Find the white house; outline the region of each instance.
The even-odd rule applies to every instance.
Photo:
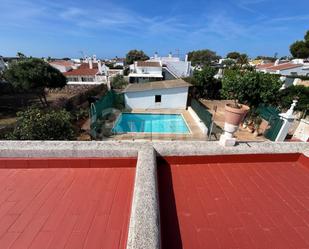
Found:
[[[102,65],[101,61],[98,60],[96,63],[92,61],[92,58],[85,63],[82,63],[79,68],[63,73],[66,77],[68,81],[68,84],[85,84],[87,85],[107,83],[108,81],[108,72],[109,68],[104,64]]]
[[[286,63],[282,63],[284,64],[275,65],[271,67],[266,68],[266,72],[280,75],[285,76],[290,76],[288,75],[295,76],[306,76],[307,72],[306,73],[303,69],[303,64]]]
[[[308,76],[309,74],[308,66],[305,64],[300,63],[299,64],[300,60],[294,60],[290,62],[288,62],[284,61],[284,62],[278,60],[274,63],[269,63],[261,64],[256,66],[256,70],[258,71],[267,73],[276,74],[283,76]]]
[[[159,57],[157,53],[155,53],[154,57],[152,57],[147,61],[160,62],[163,68],[164,79],[171,79],[178,78],[187,77],[191,76],[192,72],[192,68],[191,63],[188,59],[188,55],[185,56],[185,60],[182,60],[178,57],[173,56],[171,53],[166,57]]]
[[[125,102],[126,109],[186,109],[187,105],[188,93],[188,89],[192,85],[179,78],[175,80],[161,81],[152,82],[141,84],[130,84],[124,89]]]
[[[130,65],[130,72],[128,76],[129,78],[129,82],[132,83],[142,83],[154,81],[161,80],[163,79],[162,70],[162,64],[159,62],[139,61],[135,61],[134,64]]]

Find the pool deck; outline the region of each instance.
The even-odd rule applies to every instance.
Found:
[[[120,134],[114,135],[108,138],[103,139],[106,140],[167,140],[171,141],[178,140],[186,140],[203,141],[207,140],[207,135],[203,134],[196,122],[192,117],[190,113],[186,110],[176,109],[153,109],[149,110],[141,109],[133,109],[130,113],[164,114],[182,114],[190,130],[191,134],[169,134],[147,133],[130,133]]]

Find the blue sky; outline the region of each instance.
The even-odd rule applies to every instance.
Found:
[[[216,51],[223,56],[228,52],[234,50],[247,53],[251,56],[262,55],[273,55],[276,51],[280,56],[289,54],[288,46],[294,41],[303,38],[305,31],[309,29],[309,0],[185,0],[179,1],[167,0],[133,0],[129,1],[119,0],[108,1],[80,0],[0,0],[0,55],[13,56],[19,51],[31,56],[74,57],[81,57],[80,50],[88,55],[95,54],[99,57],[105,57],[124,56],[127,51],[134,48],[143,50],[151,56],[156,50],[162,55],[180,50],[180,55],[192,50],[208,48]]]

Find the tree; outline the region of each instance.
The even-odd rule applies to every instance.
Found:
[[[16,126],[13,132],[8,137],[9,139],[26,140],[70,140],[74,139],[74,131],[73,126],[71,122],[71,118],[70,113],[64,110],[57,111],[53,110],[45,111],[45,112],[37,108],[30,108],[25,111],[17,113],[17,121]]]
[[[265,56],[259,55],[261,56],[258,56],[254,59],[259,60],[264,60],[268,61],[275,62],[277,58],[269,56]]]
[[[144,61],[149,59],[149,57],[141,50],[131,50],[127,53],[126,58],[126,64],[129,65],[134,63],[134,61]]]
[[[30,58],[11,63],[9,67],[5,70],[4,75],[5,79],[15,88],[28,92],[30,91],[37,94],[43,106],[48,106],[45,93],[45,88],[61,88],[65,86],[67,82],[66,78],[61,72],[40,59]]]
[[[195,97],[199,98],[200,97],[204,97],[212,99],[217,99],[219,96],[219,92],[221,88],[221,82],[213,77],[217,74],[217,69],[214,68],[210,66],[204,66],[202,70],[196,70],[193,72],[193,76],[190,82],[194,85],[195,89],[194,93]]]
[[[223,77],[222,82],[222,88],[221,92],[222,96],[228,99],[235,99],[241,103],[249,105],[252,110],[256,109],[260,104],[272,104],[276,103],[282,83],[280,80],[279,76],[275,75],[252,71],[226,70]]]
[[[278,104],[279,104],[281,108],[288,109],[292,103],[293,100],[297,98],[298,102],[294,110],[298,110],[304,112],[309,109],[309,87],[308,87],[301,85],[297,85],[295,86],[291,86],[285,89],[280,91]]]
[[[309,48],[304,41],[297,41],[290,46],[290,51],[293,57],[296,58],[308,58],[309,56]]]
[[[114,77],[113,77],[111,82],[112,88],[117,89],[121,89],[129,83],[125,80],[123,76],[118,74],[119,75],[117,75]]]
[[[188,58],[191,62],[193,66],[200,65],[198,66],[210,65],[212,62],[217,60],[221,58],[215,52],[208,49],[204,49],[206,50],[202,50],[192,51],[188,53]]]
[[[21,52],[17,52],[16,56],[20,58],[21,59],[23,59],[27,57]]]
[[[303,41],[297,41],[290,45],[290,51],[293,57],[296,58],[300,58],[304,59],[309,58],[309,30],[308,30],[305,35]]]
[[[235,62],[241,66],[248,64],[248,58],[247,54],[243,53],[242,54],[238,52],[231,52],[227,54],[227,58],[237,61]]]
[[[231,59],[238,60],[240,57],[240,53],[238,52],[232,52],[228,53],[226,57]]]
[[[242,66],[248,64],[249,58],[248,60],[248,55],[244,53],[242,55],[241,53],[238,59],[237,58],[237,63],[241,65],[239,66]]]

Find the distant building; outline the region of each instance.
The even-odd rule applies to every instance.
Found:
[[[101,61],[93,62],[93,60],[88,58],[87,62],[83,62],[80,66],[79,68],[63,73],[66,77],[68,81],[68,84],[100,84],[104,83],[106,84],[108,80],[108,72],[109,68],[104,64],[102,65]]]
[[[128,76],[129,78],[129,82],[132,83],[144,83],[154,81],[162,80],[163,78],[162,69],[162,65],[160,62],[154,61],[137,61],[133,63],[135,64],[130,65],[130,72]]]
[[[285,76],[287,76],[292,75],[290,76],[306,75],[306,72],[303,71],[303,64],[285,63],[283,64],[276,65],[266,68],[266,72],[280,75]]]
[[[142,84],[130,84],[126,87],[124,91],[125,99],[125,104],[127,109],[186,109],[187,105],[188,93],[188,89],[192,85],[179,78],[175,80],[159,81],[146,83]]]
[[[287,61],[282,62],[278,60],[276,62],[272,63],[268,63],[257,65],[256,66],[256,70],[262,72],[268,73],[281,75],[284,76],[309,76],[309,66],[305,64],[301,63],[297,63],[299,62],[298,60],[290,62],[285,62]]]
[[[113,66],[116,67],[122,67],[122,69],[125,65],[125,58],[116,58],[114,62],[113,61]]]
[[[173,56],[171,53],[166,57],[159,57],[157,53],[155,53],[154,57],[151,57],[148,61],[160,62],[162,66],[163,70],[163,76],[165,80],[170,79],[175,79],[180,78],[187,77],[191,76],[192,72],[192,68],[191,63],[192,62],[188,61],[188,57],[186,54],[185,59],[186,60],[182,60],[178,57]]]

